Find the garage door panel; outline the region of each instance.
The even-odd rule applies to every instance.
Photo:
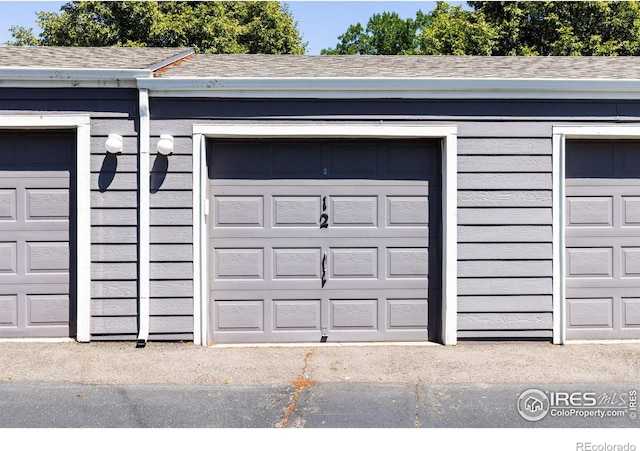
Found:
[[[640,328],[640,298],[622,298],[623,319],[622,324],[623,327]]]
[[[636,297],[640,289],[640,186],[640,147],[636,141],[623,142],[609,141],[571,142],[567,146],[566,195],[566,272],[565,276],[567,315],[567,337],[600,339],[623,338],[640,338],[640,327],[635,325],[637,308]]]
[[[17,189],[0,189],[0,221],[16,221],[17,201]]]
[[[567,197],[567,226],[612,226],[613,222],[613,197]]]
[[[69,269],[69,246],[68,242],[26,242],[26,270],[27,274],[40,273],[48,273],[55,272],[68,273]]]
[[[273,216],[272,227],[307,227],[318,228],[320,224],[320,219],[322,208],[321,195],[303,196],[280,196],[276,195],[272,197],[273,207]]]
[[[567,270],[566,268],[567,277],[592,277],[596,276],[603,277],[613,277],[613,248],[602,248],[590,247],[588,248],[566,248],[566,254]]]
[[[387,326],[390,329],[426,328],[428,328],[428,299],[424,298],[422,299],[391,299],[387,300],[388,323]]]
[[[26,194],[27,198],[26,205],[26,220],[40,220],[69,219],[69,193],[68,189],[59,189],[26,188]]]
[[[329,225],[332,227],[377,227],[378,211],[378,196],[333,196],[330,198],[329,219],[330,217]]]
[[[320,331],[321,327],[321,299],[288,299],[290,300],[273,299],[273,327],[274,331],[283,331],[292,330],[294,331],[304,329]]]
[[[274,279],[297,279],[301,278],[315,280],[319,280],[321,276],[322,252],[322,248],[275,248],[273,251],[273,259],[272,266]]]
[[[429,304],[429,289],[440,286],[438,270],[430,280],[430,266],[436,262],[437,234],[429,219],[439,217],[440,173],[438,147],[434,141],[406,145],[380,141],[302,141],[298,142],[265,142],[247,145],[248,152],[263,153],[258,159],[266,164],[259,176],[252,161],[243,173],[241,157],[225,162],[225,153],[245,145],[239,142],[221,144],[222,153],[207,160],[223,169],[209,170],[210,176],[217,173],[222,177],[211,180],[211,237],[209,242],[211,269],[212,334],[213,341],[295,341],[303,338],[315,341],[328,333],[328,340],[365,340],[426,339],[429,327],[427,312],[438,304]],[[212,142],[210,154],[215,154],[219,144]]]
[[[264,209],[264,199],[260,196],[216,196],[214,199],[214,218],[216,227],[263,227]]]
[[[214,269],[215,267],[214,279],[256,279],[261,280],[265,277],[263,273],[264,267],[264,250],[260,248],[256,249],[232,249],[221,249],[219,248],[214,250]]]
[[[0,311],[0,337],[50,337],[69,336],[69,316],[71,309],[69,285],[71,272],[69,230],[73,201],[71,188],[76,137],[70,134],[30,131],[17,133],[0,133],[0,300]]]
[[[17,268],[17,242],[0,242],[0,275],[15,275]]]
[[[269,296],[261,299],[249,299],[238,291],[221,294],[222,298],[212,300],[212,307],[216,315],[212,315],[211,326],[216,342],[320,341],[328,333],[327,341],[365,341],[385,339],[400,340],[426,340],[429,314],[429,302],[424,290],[408,290],[406,299],[394,296],[394,290],[385,290],[370,293],[371,297],[363,297],[360,290],[312,290],[304,297],[292,297],[292,290],[268,291]]]
[[[613,326],[613,298],[579,298],[575,299],[567,299],[568,327],[607,328],[611,329]]]
[[[330,307],[330,326],[331,330],[378,330],[379,326],[378,321],[378,299],[332,299],[329,301]]]
[[[29,326],[42,325],[63,325],[69,322],[69,296],[65,294],[52,294],[42,295],[32,294],[27,296],[27,300],[29,311]]]
[[[386,196],[386,209],[387,227],[427,227],[429,223],[429,196]]]
[[[0,294],[0,331],[3,328],[13,328],[17,327],[18,307],[18,295],[4,295]]]
[[[387,278],[427,278],[429,273],[429,251],[427,247],[421,248],[387,248]]]
[[[378,247],[374,248],[331,248],[329,252],[329,274],[332,279],[378,279]]]
[[[622,196],[622,218],[621,222],[623,226],[627,226],[640,227],[640,196]]]
[[[261,299],[249,299],[245,300],[222,300],[214,302],[215,310],[215,330],[246,331],[264,331],[264,308],[265,300]]]

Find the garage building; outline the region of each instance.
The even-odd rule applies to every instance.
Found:
[[[462,340],[542,340],[562,344],[571,339],[640,339],[640,200],[640,71],[635,57],[310,56],[272,55],[197,55],[190,49],[0,47],[0,338],[72,337],[82,342],[94,340],[184,340],[206,345],[211,343],[409,341],[454,344]]]

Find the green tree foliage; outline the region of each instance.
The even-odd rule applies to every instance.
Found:
[[[469,1],[467,9],[440,1],[430,13],[417,12],[415,19],[402,20],[394,12],[373,15],[365,29],[359,24],[350,26],[345,34],[338,37],[339,42],[335,49],[325,49],[321,53],[330,54],[450,54],[505,55],[640,55],[640,2],[632,1]]]
[[[484,16],[487,21],[497,27],[499,31],[498,45],[492,53],[500,55],[638,55],[640,51],[640,3],[635,1],[541,1],[513,2],[473,1],[468,3],[477,13]]]
[[[341,42],[333,49],[322,49],[321,54],[377,54],[381,55],[414,53],[416,48],[416,33],[420,26],[419,22],[412,19],[402,20],[396,12],[390,13],[386,12],[381,14],[374,14],[369,20],[365,30],[360,23],[349,26],[346,32],[338,38]]]
[[[43,31],[36,39],[29,28],[14,27],[10,30],[14,39],[9,45],[73,46],[183,47],[194,47],[198,53],[256,53],[273,54],[277,53],[302,54],[307,49],[286,6],[276,1],[204,1],[200,2],[146,1],[78,1],[64,4],[60,13],[38,12],[36,21]]]
[[[485,21],[483,14],[476,14],[459,6],[451,6],[444,2],[438,2],[435,8],[429,14],[424,14],[419,10],[417,14],[418,20],[423,25],[417,38],[418,44],[418,53],[436,55],[463,55],[467,54],[482,55],[490,55],[497,42],[498,30],[493,26]]]

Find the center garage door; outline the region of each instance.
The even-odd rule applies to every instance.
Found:
[[[385,341],[436,340],[440,307],[440,145],[440,141],[287,140],[211,141],[207,145],[208,172],[210,181],[209,248],[210,274],[210,339],[215,342]]]
[[[566,333],[567,339],[619,339],[640,338],[640,141],[610,141],[568,141],[566,153],[566,205],[565,220],[567,329]]]
[[[70,226],[70,211],[74,211],[71,176],[75,151],[75,135],[69,134],[30,132],[0,133],[0,338],[29,337],[70,337],[70,316],[75,316],[70,307]]]

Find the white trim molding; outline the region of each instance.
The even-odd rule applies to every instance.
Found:
[[[455,345],[457,341],[457,166],[457,126],[453,125],[372,123],[355,122],[347,124],[326,123],[322,124],[241,124],[205,125],[195,124],[193,128],[194,150],[194,177],[199,179],[198,193],[194,192],[194,249],[206,249],[207,232],[206,221],[208,212],[205,138],[338,138],[442,138],[442,206],[443,232],[442,271],[441,342],[446,345]],[[194,280],[201,280],[198,306],[194,306],[200,316],[200,337],[195,339],[204,345],[209,344],[208,313],[209,292],[203,283],[208,280],[207,271],[206,252],[201,252],[199,261],[193,267],[198,267],[198,274],[194,274]],[[194,180],[194,191],[197,184]]]
[[[76,281],[77,341],[86,342],[90,341],[90,315],[91,287],[90,264],[91,258],[90,181],[90,117],[86,115],[73,116],[57,115],[14,115],[6,116],[0,115],[0,129],[39,130],[66,129],[76,129],[76,210],[75,214],[77,235],[71,238],[76,240]]]
[[[193,77],[169,77],[165,78],[140,78],[139,87],[149,89],[151,96],[170,97],[253,98],[309,98],[348,99],[365,98],[480,99],[623,99],[640,99],[640,80],[584,79],[553,79],[439,78],[369,78],[315,77],[311,78],[281,77],[233,77],[215,78]]]
[[[93,88],[137,88],[137,79],[153,77],[153,71],[144,69],[76,69],[54,68],[2,68],[0,72],[1,87],[56,88],[74,87]]]
[[[565,278],[566,273],[564,224],[565,212],[565,156],[567,139],[640,139],[640,125],[587,125],[572,125],[554,126],[552,134],[553,142],[552,156],[553,166],[553,258],[554,265],[553,274],[553,311],[554,317],[553,342],[557,344],[567,344],[566,333],[566,301]]]

